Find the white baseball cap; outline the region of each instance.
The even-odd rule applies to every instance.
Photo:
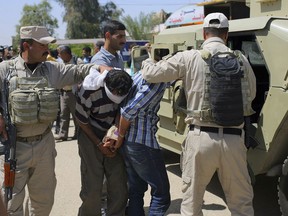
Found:
[[[209,14],[204,18],[204,22],[203,27],[207,27],[220,28],[229,28],[229,23],[227,17],[222,13],[211,13]],[[219,22],[219,24],[215,23],[211,23],[212,20],[218,20]]]
[[[53,37],[51,37],[46,28],[47,27],[41,26],[24,26],[20,28],[20,38],[23,39],[32,39],[42,44],[56,43],[56,39]]]

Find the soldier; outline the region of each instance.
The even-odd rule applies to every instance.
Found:
[[[10,85],[9,94],[13,95],[13,99],[10,99],[11,111],[11,118],[17,129],[16,146],[17,146],[16,153],[17,163],[15,181],[15,185],[13,189],[13,196],[8,205],[8,213],[12,215],[23,215],[23,203],[25,195],[25,187],[28,186],[30,202],[29,208],[31,215],[40,216],[48,216],[53,206],[56,183],[55,170],[55,159],[56,155],[55,142],[51,129],[51,123],[55,120],[58,109],[58,96],[55,89],[60,89],[66,85],[71,85],[80,81],[88,74],[92,64],[72,65],[67,65],[46,60],[48,53],[48,44],[55,42],[55,38],[50,36],[46,28],[41,26],[24,26],[20,28],[20,51],[19,56],[12,60],[8,60],[0,63],[0,84],[2,89],[2,83],[5,78],[9,79]],[[3,118],[3,110],[1,110],[0,121],[0,135],[7,140],[7,132],[5,129],[5,122]],[[33,93],[39,96],[34,98],[27,90],[23,90],[19,83],[31,83],[27,86]],[[49,96],[50,101],[45,103],[47,97],[39,95],[34,87],[39,87],[42,93]],[[1,169],[1,182],[3,182],[4,176],[3,169]],[[3,168],[4,156],[1,156],[1,166]],[[98,70],[107,68],[94,65]],[[23,96],[28,100],[15,100]],[[43,105],[47,106],[45,112]]]
[[[213,55],[219,52],[232,52],[226,45],[229,25],[228,20],[222,13],[211,13],[205,17],[203,27],[203,35],[205,40],[202,46],[202,51],[194,50],[179,52],[173,56],[164,59],[155,64],[150,59],[143,61],[142,68],[143,77],[149,82],[166,82],[178,79],[183,80],[187,102],[187,115],[185,122],[190,125],[190,130],[188,134],[183,147],[182,173],[183,187],[182,185],[183,199],[181,206],[181,215],[198,216],[203,215],[202,210],[203,198],[205,190],[214,173],[217,171],[219,179],[223,188],[229,209],[232,215],[250,216],[254,215],[253,205],[252,201],[253,197],[253,191],[247,167],[246,154],[247,150],[244,143],[243,118],[243,113],[248,116],[253,114],[251,103],[255,96],[256,88],[256,80],[252,69],[247,59],[242,54],[238,54],[243,64],[244,78],[240,80],[244,82],[247,89],[243,89],[241,94],[241,82],[240,85],[240,94],[221,99],[226,102],[237,97],[237,101],[232,106],[228,103],[215,113],[217,114],[224,113],[224,117],[228,120],[232,118],[234,114],[240,114],[241,119],[240,123],[224,126],[217,123],[209,111],[213,108],[208,104],[216,98],[216,91],[211,90],[208,79],[211,79],[210,84],[213,77],[206,75],[211,73],[207,64],[207,60],[202,53]],[[231,112],[223,112],[223,109],[231,107],[241,110],[239,113]],[[218,82],[219,92],[224,83]],[[228,80],[225,84],[232,85]],[[209,89],[209,95],[207,95],[207,89]],[[210,110],[204,107],[210,106]]]

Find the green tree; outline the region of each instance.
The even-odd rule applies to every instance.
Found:
[[[119,18],[123,12],[124,10],[120,8],[118,8],[113,2],[109,2],[107,3],[103,6],[101,6],[100,20],[100,24],[101,23],[108,19],[119,19]]]
[[[93,38],[102,37],[101,32],[101,23],[108,19],[116,19],[122,14],[122,10],[117,8],[117,6],[112,2],[107,2],[104,6],[100,6],[97,0],[54,0],[62,5],[65,9],[64,18],[63,16],[63,21],[67,23],[66,33],[65,37],[70,39]]]
[[[138,17],[134,18],[133,18],[129,15],[123,17],[122,20],[125,25],[130,36],[132,38],[135,40],[151,40],[153,36],[153,30],[156,26],[161,24],[162,23],[163,23],[162,17],[160,15],[153,12],[148,14],[141,12]]]
[[[16,32],[18,32],[13,41],[13,47],[16,47],[19,43],[20,38],[19,31],[21,26],[30,26],[28,25],[45,26],[48,30],[48,32],[52,35],[56,34],[55,33],[54,29],[58,27],[58,23],[57,19],[52,17],[51,14],[52,7],[51,6],[48,2],[47,0],[43,0],[40,4],[29,5],[25,4],[23,8],[22,16],[19,22],[19,25],[16,26]]]

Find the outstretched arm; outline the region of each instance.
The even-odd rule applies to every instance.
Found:
[[[187,69],[184,63],[183,57],[183,53],[179,51],[179,53],[165,57],[163,59],[156,63],[151,59],[146,59],[146,60],[142,62],[141,72],[144,79],[149,82],[152,83],[169,82],[183,77],[187,70]]]

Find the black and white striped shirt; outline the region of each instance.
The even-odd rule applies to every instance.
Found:
[[[78,93],[77,102],[76,104],[75,115],[78,119],[78,120],[84,124],[90,123],[92,127],[96,128],[104,132],[106,132],[114,123],[116,117],[119,110],[119,106],[108,98],[105,91],[104,86],[97,90],[84,90],[82,86]]]

